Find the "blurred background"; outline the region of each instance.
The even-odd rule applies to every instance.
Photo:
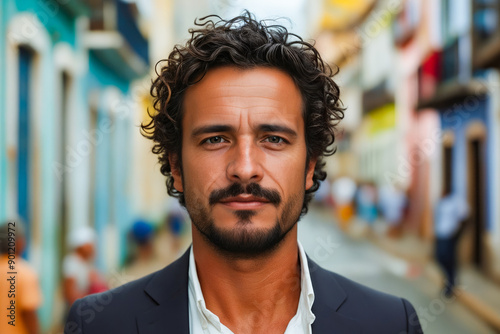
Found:
[[[35,313],[40,333],[62,333],[66,308],[80,295],[112,288],[160,268],[177,258],[190,243],[190,226],[186,213],[166,193],[165,180],[151,150],[151,143],[140,136],[138,124],[148,120],[147,109],[152,107],[149,91],[156,61],[166,58],[175,44],[186,42],[195,18],[213,13],[230,18],[247,8],[260,19],[287,17],[278,21],[307,40],[314,40],[325,61],[341,70],[336,77],[346,111],[336,139],[337,153],[327,159],[328,178],[322,185],[308,214],[299,222],[299,237],[310,257],[322,266],[380,290],[405,297],[415,306],[425,333],[500,333],[500,0],[136,0],[1,0],[0,15],[0,221],[23,223],[25,243],[17,257],[22,258],[31,277],[27,307]],[[447,265],[437,250],[442,239],[454,239],[457,287],[453,296],[442,293]],[[451,193],[457,200],[449,211],[456,216],[455,227],[441,228],[443,199]],[[2,291],[0,304],[9,303]]]

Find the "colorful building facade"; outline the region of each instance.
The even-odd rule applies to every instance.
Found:
[[[439,155],[440,168],[434,180],[440,187],[441,192],[451,191],[461,196],[469,202],[470,214],[465,232],[460,241],[460,258],[463,263],[470,264],[487,274],[495,274],[491,272],[500,258],[494,241],[498,236],[498,207],[495,202],[498,198],[498,171],[497,164],[499,151],[495,148],[498,143],[496,139],[498,107],[495,101],[498,90],[495,83],[500,56],[500,50],[496,49],[499,27],[491,19],[500,15],[499,2],[486,2],[466,0],[458,1],[440,1],[436,10],[440,15],[436,17],[441,35],[441,47],[430,51],[422,62],[419,71],[418,110],[433,108],[437,111],[440,121],[440,131],[437,136],[440,144]]]
[[[27,227],[28,244],[25,256],[38,271],[43,294],[43,305],[40,311],[42,326],[46,331],[62,314],[57,313],[61,284],[61,261],[66,251],[66,235],[79,225],[90,225],[98,231],[97,259],[99,268],[106,273],[118,267],[124,260],[126,232],[136,214],[129,209],[132,198],[128,182],[132,157],[130,147],[131,131],[138,131],[132,122],[136,109],[131,93],[135,81],[149,72],[148,42],[138,28],[136,14],[133,4],[117,1],[23,1],[1,1],[0,20],[0,150],[0,220],[23,220]]]
[[[349,147],[345,154],[354,164],[350,170],[356,179],[374,181],[380,184],[387,182],[400,185],[407,190],[410,205],[405,227],[430,242],[434,239],[433,211],[435,205],[445,190],[451,190],[467,200],[472,211],[459,247],[461,263],[476,266],[479,271],[498,278],[500,271],[500,209],[497,202],[500,197],[499,150],[499,113],[500,5],[499,1],[457,0],[426,1],[407,0],[403,1],[380,1],[374,4],[359,22],[352,22],[345,27],[322,31],[318,36],[321,51],[332,63],[341,65],[341,71],[356,73],[348,80],[340,81],[341,90],[352,91],[355,86],[361,89],[361,103],[351,102],[350,93],[344,96],[348,102],[346,114],[351,112],[349,104],[361,109],[362,119],[353,127],[349,127]],[[344,158],[332,157],[333,171],[342,174]],[[345,62],[345,54],[357,59],[357,72],[350,69],[354,61]]]

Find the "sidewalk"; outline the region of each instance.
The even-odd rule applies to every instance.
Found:
[[[353,219],[346,233],[352,238],[358,239],[363,238],[369,240],[383,250],[405,261],[406,263],[407,276],[424,275],[431,281],[438,286],[442,285],[444,278],[440,269],[434,260],[433,253],[433,243],[425,241],[412,234],[405,234],[398,238],[391,238],[387,236],[384,221],[377,221],[371,230],[363,222]],[[461,267],[459,271],[457,279],[460,289],[456,296],[458,300],[494,329],[500,333],[500,286],[489,280],[472,267]]]

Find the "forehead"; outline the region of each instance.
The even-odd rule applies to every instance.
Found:
[[[302,112],[303,108],[303,103],[300,91],[290,75],[276,68],[260,67],[249,69],[241,69],[234,67],[223,67],[209,70],[204,78],[199,82],[187,89],[184,99],[184,124],[188,126],[193,123],[215,118],[228,119],[232,118],[236,119],[246,117],[249,121],[254,122],[264,118],[268,120],[281,120],[293,122],[303,122]]]

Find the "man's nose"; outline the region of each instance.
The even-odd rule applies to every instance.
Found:
[[[260,181],[263,176],[263,170],[260,159],[261,150],[253,140],[247,139],[243,140],[240,140],[231,150],[230,160],[227,167],[227,176],[230,181],[246,184]]]

